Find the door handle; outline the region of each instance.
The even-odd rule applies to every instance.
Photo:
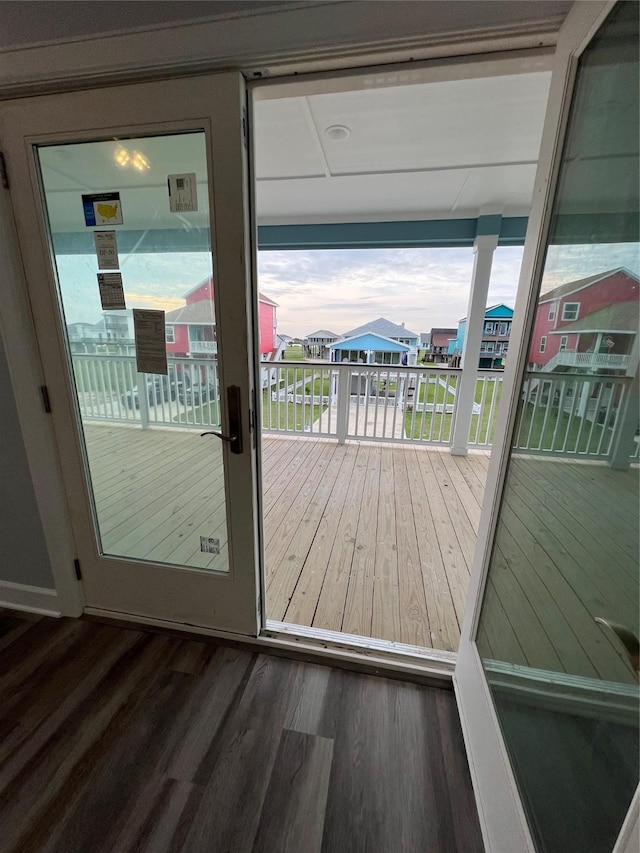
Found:
[[[243,452],[242,429],[240,398],[240,390],[239,386],[229,386],[227,389],[227,395],[230,435],[225,435],[221,432],[213,431],[208,431],[201,433],[201,437],[208,435],[213,435],[230,444],[230,451],[235,454],[240,454]]]
[[[626,657],[637,679],[640,673],[640,644],[638,639],[632,631],[624,626],[611,620],[600,617],[594,617],[596,622],[612,634],[615,639],[617,644],[624,650]]]

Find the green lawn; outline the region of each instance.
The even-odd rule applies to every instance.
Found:
[[[519,424],[515,434],[520,438],[515,447],[522,445],[532,449],[570,453],[596,453],[605,428],[601,425],[574,415],[571,419],[566,412],[559,412],[557,407],[550,410],[545,424],[546,407],[538,409],[534,414],[534,403],[526,403],[520,413]],[[607,428],[603,444],[605,451],[609,441],[611,428]]]
[[[322,407],[318,404],[302,404],[287,402],[283,400],[271,401],[271,394],[270,390],[264,390],[263,395],[262,429],[286,429],[298,431],[304,431],[306,426],[310,428],[312,423],[327,409],[326,405]]]
[[[294,361],[299,361],[303,360],[303,349],[302,345],[294,345],[287,346],[283,355],[283,360]]]
[[[178,423],[197,424],[208,426],[212,425],[217,426],[220,424],[220,412],[218,402],[211,402],[196,407],[173,418],[174,422]]]
[[[449,441],[451,436],[453,413],[415,411],[406,411],[405,416],[405,436],[415,439]],[[472,415],[469,436],[476,444],[491,444],[502,386],[502,382],[487,381],[487,387],[483,409],[480,414]],[[430,381],[427,392],[427,403],[432,404],[437,393],[437,405],[444,405],[446,395],[446,405],[455,404],[455,397],[442,385]],[[479,379],[476,385],[475,402],[481,404],[484,384],[485,380]],[[419,391],[419,402],[424,402],[424,384]],[[495,393],[496,398],[490,423],[491,405]],[[454,387],[457,380],[454,376],[448,387]]]

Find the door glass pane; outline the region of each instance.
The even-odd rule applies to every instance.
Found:
[[[638,576],[639,506],[638,477],[638,296],[639,292],[638,195],[638,12],[636,3],[619,2],[580,61],[528,359],[477,639],[477,643],[537,849],[545,851],[608,853],[612,848],[638,782]]]
[[[104,555],[228,572],[227,525],[222,449],[217,438],[200,439],[199,432],[220,427],[220,412],[213,271],[210,235],[205,132],[199,131],[179,134],[38,147],[38,155],[69,364],[75,388],[75,402],[99,544]],[[137,320],[158,320],[148,328],[159,355],[160,366],[137,364],[135,309],[161,311],[160,315],[137,315]],[[115,274],[122,276],[121,295],[116,282],[102,300],[97,274]],[[103,261],[100,269],[96,239],[101,240]]]

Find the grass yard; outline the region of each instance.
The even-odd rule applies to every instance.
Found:
[[[220,426],[220,412],[218,402],[211,402],[196,407],[173,418],[174,422],[178,423],[193,424],[198,424],[206,426]]]
[[[556,406],[548,410],[539,408],[534,415],[534,404],[527,402],[520,413],[519,425],[516,431],[517,440],[516,445],[535,450],[555,451],[567,453],[597,453],[602,438],[602,451],[607,451],[612,430],[585,418],[574,416],[570,418],[567,412],[560,412]]]
[[[285,402],[284,400],[272,401],[270,391],[266,389],[263,393],[262,429],[277,429],[304,432],[306,427],[310,429],[311,425],[327,408],[326,406]]]
[[[299,361],[303,360],[303,349],[302,345],[294,345],[287,346],[283,355],[283,360],[292,361]]]

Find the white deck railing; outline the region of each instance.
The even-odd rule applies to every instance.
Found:
[[[348,439],[443,445],[450,444],[456,409],[456,396],[461,369],[296,362],[262,365],[263,411],[263,430],[277,433],[306,433],[335,438],[341,443]],[[501,389],[502,373],[498,371],[478,371],[476,393],[468,438],[470,446],[487,447],[491,445]]]
[[[262,392],[262,427],[265,432],[334,438],[341,443],[347,440],[392,442],[402,444],[451,445],[462,369],[302,362],[268,362],[260,364]],[[138,424],[142,426],[215,427],[221,425],[216,360],[209,358],[168,358],[167,377],[137,374],[134,355],[72,354],[80,415],[85,419]],[[526,374],[523,390],[523,407],[515,435],[514,448],[525,452],[600,458],[613,456],[630,383],[629,378],[539,372]],[[468,433],[468,447],[487,448],[492,444],[503,380],[502,371],[478,371]],[[638,458],[637,438],[630,457]]]
[[[74,353],[72,357],[80,414],[86,419],[140,424],[144,427],[155,425],[183,427],[190,425],[220,426],[217,361],[209,358],[191,359],[168,358],[168,376],[137,374],[135,356],[105,354],[95,355]]]
[[[571,350],[563,350],[554,355],[545,366],[545,371],[551,371],[558,367],[574,367],[587,369],[594,368],[605,368],[621,370],[625,370],[628,366],[630,362],[630,356],[626,354],[596,353],[569,351]]]
[[[615,452],[627,406],[627,397],[633,379],[627,377],[610,377],[599,375],[549,373],[545,371],[526,373],[522,396],[522,407],[514,438],[514,448],[529,453],[549,453],[562,456],[608,458]],[[638,458],[638,443],[632,444],[639,422],[628,419],[631,433],[623,439],[632,450],[631,457]]]

